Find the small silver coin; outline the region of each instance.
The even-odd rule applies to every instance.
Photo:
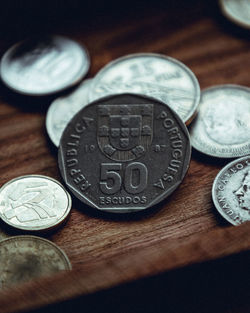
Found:
[[[192,71],[182,63],[173,58],[158,54],[146,53],[132,54],[113,61],[100,70],[95,77],[90,91],[89,98],[92,101],[104,96],[120,93],[135,93],[150,96],[162,101],[171,107],[181,118],[188,125],[194,116],[200,100],[200,89],[198,81]]]
[[[77,89],[70,93],[69,95],[61,97],[53,101],[48,110],[46,117],[46,125],[47,131],[52,142],[58,147],[60,140],[62,134],[66,126],[70,120],[74,115],[76,113],[83,107],[88,104],[88,91],[92,80],[89,79],[82,82]]]
[[[36,96],[51,94],[65,89],[78,83],[88,71],[90,64],[88,53],[86,48],[74,41],[64,37],[58,36],[52,36],[44,38],[31,39],[20,42],[11,47],[2,57],[0,72],[2,81],[10,88],[19,93]]]
[[[245,28],[250,29],[250,0],[220,0],[220,4],[223,14],[229,19],[236,24],[240,26]]]
[[[234,85],[221,85],[205,89],[202,93],[201,101],[197,115],[190,127],[191,144],[197,150],[210,156],[224,158],[231,158],[244,156],[250,153],[250,88]]]
[[[69,260],[65,253],[60,248],[50,241],[39,237],[25,235],[27,236],[16,236],[0,241],[0,289],[4,289],[8,287],[42,277],[49,276],[57,272],[71,269],[71,265]]]
[[[212,191],[212,197],[216,208],[223,217],[233,225],[237,225],[241,224],[246,221],[250,221],[250,156],[247,156],[240,158],[233,161],[227,165],[219,172],[214,181]]]
[[[71,197],[62,185],[57,181],[49,177],[38,175],[29,175],[15,178],[2,186],[0,190],[0,218],[6,223],[11,226],[22,230],[35,231],[48,230],[62,223],[67,217],[71,209]]]

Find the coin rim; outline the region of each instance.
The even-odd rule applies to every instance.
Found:
[[[248,155],[249,153],[250,155],[250,148],[248,151],[246,155],[246,153],[240,154],[228,154],[230,153],[224,154],[216,154],[210,153],[201,149],[196,145],[193,142],[191,132],[190,134],[191,146],[196,150],[201,153],[211,157],[220,158],[220,159],[223,158],[227,159],[243,157]],[[211,86],[202,90],[201,97],[201,99],[197,114],[196,118],[199,118],[199,109],[202,105],[202,94],[205,92],[222,88],[234,88],[241,89],[248,92],[250,97],[250,87],[238,85],[236,84],[220,84],[222,85],[217,85]],[[193,123],[192,125],[191,123],[190,128],[194,127]],[[195,118],[193,122],[194,124],[195,122]],[[250,100],[249,102],[249,107],[250,105]]]
[[[212,189],[212,198],[214,205],[217,210],[221,215],[223,217],[234,226],[238,226],[242,224],[241,222],[240,224],[233,221],[228,215],[223,212],[217,200],[216,193],[216,186],[218,181],[222,174],[228,170],[232,165],[236,165],[236,164],[245,160],[248,159],[250,160],[250,155],[245,156],[240,158],[238,158],[232,161],[222,168],[217,174],[213,182]]]
[[[248,24],[239,19],[235,18],[235,16],[230,14],[227,9],[227,5],[225,0],[219,0],[219,5],[224,16],[232,22],[236,24],[238,26],[242,27],[246,29],[250,29],[250,21],[249,24]]]
[[[1,80],[4,84],[6,86],[13,91],[23,95],[33,96],[35,97],[52,95],[67,89],[74,86],[80,82],[84,76],[88,73],[90,66],[90,56],[88,51],[85,45],[75,40],[73,40],[67,37],[59,35],[52,35],[48,37],[50,38],[54,38],[66,40],[72,42],[77,45],[82,52],[82,57],[85,58],[86,56],[86,68],[82,67],[81,69],[79,66],[79,73],[72,81],[67,84],[64,83],[60,88],[60,86],[51,91],[35,92],[24,90],[17,87],[12,83],[8,81],[4,78],[3,66],[6,61],[11,53],[20,46],[25,43],[32,39],[33,38],[29,38],[18,42],[7,49],[3,55],[0,62],[0,78]]]
[[[72,204],[72,200],[70,195],[63,185],[55,179],[44,175],[40,175],[32,174],[30,175],[25,175],[14,178],[2,185],[0,189],[0,193],[9,185],[18,180],[21,180],[25,178],[40,178],[48,180],[50,180],[58,185],[62,188],[66,195],[68,200],[68,204],[64,214],[61,217],[56,223],[50,224],[46,226],[36,226],[32,228],[29,226],[21,226],[11,223],[5,218],[1,212],[0,213],[0,219],[13,228],[32,232],[41,231],[51,230],[51,229],[55,228],[65,221],[67,217],[68,217],[71,210]]]
[[[105,72],[109,70],[109,68],[114,67],[118,63],[125,61],[128,59],[142,57],[153,57],[163,59],[171,62],[178,65],[182,69],[187,72],[191,79],[194,84],[194,89],[197,89],[197,95],[194,99],[194,104],[190,112],[183,121],[181,117],[182,122],[189,126],[192,120],[195,115],[200,101],[201,95],[201,91],[199,83],[197,78],[194,73],[190,68],[180,61],[172,57],[161,54],[155,53],[133,53],[118,58],[110,62],[100,69],[95,76],[92,83],[90,87],[89,96],[89,101],[91,102],[99,99],[93,99],[93,91],[96,87],[99,80],[103,77]],[[110,94],[108,96],[120,94],[126,94],[123,92],[118,93]],[[156,99],[169,106],[168,104],[157,98]],[[172,108],[171,109],[179,116],[179,113]],[[131,93],[129,94],[139,94],[137,93]],[[152,96],[144,95],[150,97]]]

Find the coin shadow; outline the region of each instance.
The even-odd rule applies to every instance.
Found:
[[[192,158],[199,162],[204,163],[202,164],[206,164],[213,165],[223,167],[235,159],[236,158],[219,158],[211,156],[206,155],[199,151],[194,148],[192,148]]]

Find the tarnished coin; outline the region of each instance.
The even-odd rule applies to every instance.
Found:
[[[51,36],[45,38],[31,39],[18,43],[11,47],[2,57],[0,73],[3,81],[6,85],[17,92],[24,94],[36,96],[42,95],[46,95],[57,92],[74,85],[79,82],[89,69],[90,62],[87,50],[82,46],[76,42],[67,38],[59,36]]]
[[[77,113],[68,124],[61,138],[59,149],[59,167],[65,183],[75,196],[88,205],[103,211],[118,212],[130,212],[142,210],[152,206],[164,199],[176,189],[183,179],[189,166],[190,156],[190,146],[189,135],[184,124],[174,111],[162,102],[152,98],[129,94],[123,94],[100,99],[90,104]]]
[[[49,177],[38,175],[29,175],[15,178],[2,186],[0,190],[0,216],[2,220],[11,226],[20,229],[30,231],[46,230],[55,227],[65,220],[69,213],[71,208],[71,197],[62,185],[57,181]]]
[[[197,116],[190,127],[190,134],[192,146],[199,151],[211,156],[225,158],[230,158],[243,156],[250,153],[250,88],[234,85],[222,85],[206,89],[202,93],[202,97]]]
[[[246,156],[235,160],[224,167],[217,175],[213,184],[212,193],[213,201],[217,209],[222,216],[228,221],[234,225],[238,225],[246,221],[250,221],[250,156]]]
[[[14,236],[1,241],[0,242],[0,289],[6,288],[18,284],[42,277],[49,276],[57,272],[71,269],[71,265],[69,260],[65,253],[60,248],[50,241],[36,236]]]
[[[150,96],[162,101],[168,105],[180,116],[182,120],[188,124],[192,119],[195,113],[200,100],[200,89],[198,81],[192,71],[182,63],[173,58],[158,54],[144,53],[139,54],[132,54],[118,59],[105,66],[96,76],[93,81],[89,96],[91,101],[107,95],[127,92]]]
[[[250,0],[220,0],[220,5],[223,13],[228,19],[242,27],[250,29]]]
[[[77,89],[70,93],[69,95],[61,97],[53,101],[48,110],[46,118],[46,127],[50,138],[55,145],[59,146],[60,139],[64,129],[69,121],[74,115],[76,113],[83,107],[88,104],[88,90],[90,86],[91,81],[90,79],[82,82]]]

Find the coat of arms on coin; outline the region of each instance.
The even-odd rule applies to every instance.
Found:
[[[190,156],[190,142],[188,133],[184,124],[174,111],[159,100],[143,96],[131,94],[124,94],[102,98],[88,105],[76,114],[67,126],[61,138],[59,150],[59,166],[64,180],[71,191],[83,202],[93,207],[104,211],[117,212],[127,212],[143,210],[154,205],[164,199],[176,189],[183,179],[189,166]]]

